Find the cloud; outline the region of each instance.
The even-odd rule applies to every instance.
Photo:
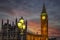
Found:
[[[4,6],[0,7],[0,12],[4,12],[10,14],[14,14],[11,8],[7,7],[2,7]]]

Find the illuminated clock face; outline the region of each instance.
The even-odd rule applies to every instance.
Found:
[[[45,20],[47,18],[44,16],[42,16],[42,19]]]

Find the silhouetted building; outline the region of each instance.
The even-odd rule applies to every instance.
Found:
[[[9,20],[7,18],[7,23],[3,23],[3,19],[2,22],[2,40],[20,40],[21,39],[20,30],[17,26],[17,21],[18,23],[17,19],[16,17],[15,23],[15,25],[13,21],[11,26],[11,24],[9,24]],[[25,21],[26,29],[22,32],[24,32],[23,36],[23,40],[26,40],[26,36],[27,26],[27,21]]]

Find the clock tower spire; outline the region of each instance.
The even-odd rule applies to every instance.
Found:
[[[41,14],[41,33],[42,37],[41,40],[48,40],[48,17],[45,6],[45,3],[43,3],[43,8]]]
[[[43,6],[42,13],[46,13],[45,3],[43,3]]]

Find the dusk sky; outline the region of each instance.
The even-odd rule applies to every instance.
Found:
[[[8,18],[10,21],[10,22],[15,21],[16,17],[17,18],[19,19],[22,15],[26,21],[27,18],[28,22],[28,31],[33,32],[31,33],[36,33],[37,35],[37,31],[39,35],[40,33],[40,26],[41,28],[40,23],[40,17],[43,5],[43,2],[45,2],[46,10],[48,15],[49,27],[48,25],[49,29],[49,33],[51,37],[51,35],[56,36],[60,36],[60,0],[44,0],[46,1],[40,0],[0,0],[0,30],[1,28],[1,19],[4,19],[5,22]]]

